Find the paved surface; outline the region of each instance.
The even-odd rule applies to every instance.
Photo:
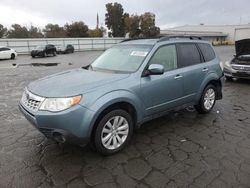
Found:
[[[93,187],[149,187],[221,187],[250,187],[250,179],[250,81],[225,82],[223,101],[218,101],[213,111],[207,115],[200,115],[190,109],[169,115],[144,124],[141,129],[137,130],[129,146],[123,151],[116,155],[108,157],[103,157],[87,148],[83,148],[73,145],[67,145],[57,144],[52,141],[48,140],[27,122],[18,110],[17,105],[22,93],[22,89],[31,81],[46,75],[87,64],[102,52],[87,52],[48,58],[32,59],[26,56],[22,56],[13,61],[0,61],[0,99],[0,187]],[[54,67],[42,67],[20,66],[16,68],[10,68],[12,63],[47,62],[60,62],[64,63]],[[221,47],[216,49],[223,61],[230,59],[234,53],[232,47]]]

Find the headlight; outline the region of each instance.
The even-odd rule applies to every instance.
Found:
[[[79,103],[81,99],[81,96],[73,96],[75,97],[61,98],[46,98],[40,107],[39,110],[44,110],[54,112],[62,111],[67,109]]]
[[[227,68],[231,68],[231,63],[228,61],[225,62],[225,67]]]

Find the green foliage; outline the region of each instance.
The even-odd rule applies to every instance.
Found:
[[[103,37],[103,31],[100,29],[92,29],[94,30],[89,30],[88,32],[88,36],[91,37]]]
[[[72,22],[71,24],[67,24],[64,26],[66,33],[67,37],[87,37],[88,35],[88,30],[89,30],[87,25],[83,24],[85,23],[81,21],[77,22]]]
[[[29,38],[43,38],[44,37],[40,29],[39,28],[32,25],[31,26],[29,29],[28,34]]]
[[[66,32],[63,27],[61,27],[57,24],[52,24],[50,23],[46,25],[44,30],[43,31],[45,35],[45,37],[50,38],[59,38],[66,37]]]
[[[12,28],[7,32],[7,37],[10,38],[27,38],[29,37],[29,33],[28,29],[24,26],[22,26],[18,24],[14,24],[10,27]]]
[[[154,37],[160,34],[160,28],[155,26],[155,15],[153,13],[147,12],[142,15],[141,16],[141,24],[140,24],[142,35],[145,37]]]
[[[113,37],[124,37],[125,33],[125,29],[124,16],[123,12],[124,12],[122,5],[116,2],[117,3],[110,3],[106,4],[106,8],[107,12],[105,15],[105,23],[109,30],[110,28],[111,32],[111,33]]]
[[[0,23],[0,39],[1,37],[2,39],[3,35],[4,37],[7,32],[7,28],[6,28],[2,25]]]
[[[126,18],[125,16],[125,29],[126,33],[129,33],[129,37],[134,38],[139,37],[140,33],[141,33],[140,26],[140,20],[141,20],[140,16],[134,15],[129,16],[129,14]]]

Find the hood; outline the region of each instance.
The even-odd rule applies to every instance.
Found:
[[[241,40],[235,42],[236,53],[236,57],[238,57],[242,55],[249,55],[250,53],[250,39],[245,39]]]
[[[75,69],[56,74],[37,80],[33,82],[28,85],[28,90],[37,95],[44,97],[64,97],[73,96],[85,93],[93,89],[128,77],[130,74],[114,74],[94,71],[90,71],[83,69]]]

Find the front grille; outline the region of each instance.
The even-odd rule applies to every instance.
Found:
[[[232,73],[232,76],[235,77],[246,78],[250,78],[250,74],[244,73]]]
[[[248,65],[232,65],[232,68],[236,70],[243,71],[250,71],[250,66]]]
[[[26,89],[23,94],[22,97],[21,101],[22,105],[28,109],[29,110],[34,112],[37,111],[44,99],[44,98],[33,94],[33,93],[30,92]]]

